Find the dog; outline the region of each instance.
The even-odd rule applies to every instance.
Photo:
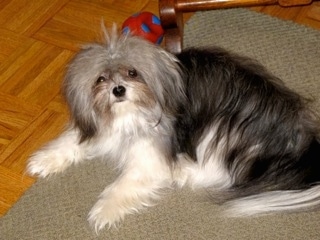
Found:
[[[309,109],[307,100],[285,86],[282,81],[267,71],[261,64],[249,58],[232,53],[217,47],[186,49],[175,55],[139,37],[119,34],[114,30],[109,33],[105,31],[106,42],[88,44],[76,54],[68,67],[62,89],[71,114],[71,120],[64,132],[32,155],[28,161],[27,170],[29,174],[45,177],[62,172],[71,165],[97,158],[101,158],[112,165],[119,173],[119,177],[103,191],[88,216],[88,220],[97,232],[105,227],[117,226],[127,215],[152,205],[159,199],[161,189],[188,186],[194,189],[204,188],[215,201],[227,204],[230,214],[237,216],[249,216],[255,214],[267,214],[277,211],[296,211],[312,209],[320,205],[320,161],[319,120],[316,114]]]

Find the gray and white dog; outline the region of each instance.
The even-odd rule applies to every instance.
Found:
[[[231,213],[237,216],[266,213],[276,211],[299,210],[320,205],[320,160],[319,123],[316,117],[307,107],[304,99],[289,89],[276,77],[271,74],[261,65],[250,59],[230,53],[218,48],[188,49],[179,54],[174,55],[155,45],[137,37],[119,36],[114,32],[110,35],[106,33],[107,43],[88,45],[78,53],[70,64],[63,86],[64,93],[71,113],[71,121],[67,129],[56,139],[50,142],[31,157],[27,167],[30,174],[45,177],[63,171],[68,167],[81,161],[102,158],[120,171],[119,177],[104,190],[89,214],[89,221],[98,231],[105,227],[116,226],[126,215],[153,205],[162,188],[189,186],[194,189],[206,188],[213,197],[228,204]]]

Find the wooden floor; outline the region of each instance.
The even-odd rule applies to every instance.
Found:
[[[27,159],[30,154],[45,142],[57,135],[61,130],[68,118],[67,110],[60,93],[60,84],[64,74],[65,66],[81,44],[90,41],[100,40],[100,24],[102,17],[108,27],[114,22],[121,24],[129,15],[139,11],[150,11],[158,15],[158,4],[156,0],[51,0],[39,0],[35,1],[23,0],[0,0],[0,7],[0,216],[4,214],[36,180],[24,174]],[[290,19],[298,23],[304,24],[320,30],[320,3],[316,2],[309,6],[289,8],[281,8],[277,6],[256,7],[252,10],[259,11],[285,19]]]

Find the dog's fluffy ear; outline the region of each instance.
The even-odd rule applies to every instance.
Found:
[[[96,114],[93,109],[93,106],[91,106],[92,100],[89,95],[83,94],[83,91],[75,90],[77,91],[71,90],[69,86],[64,86],[64,94],[68,102],[72,117],[74,126],[80,130],[80,143],[91,138],[96,134],[97,130],[97,119]]]
[[[98,129],[97,124],[97,117],[93,105],[93,97],[90,91],[91,88],[88,85],[87,77],[82,74],[79,74],[80,70],[86,67],[81,65],[78,60],[82,58],[84,54],[89,49],[85,49],[80,52],[70,64],[62,86],[62,91],[66,100],[68,104],[74,126],[80,130],[81,139],[79,140],[82,142],[93,137],[96,133]]]
[[[155,59],[152,61],[156,64],[153,64],[153,71],[150,72],[154,74],[154,76],[150,75],[147,77],[151,79],[156,75],[156,79],[154,79],[152,84],[154,89],[154,93],[157,97],[162,106],[166,110],[174,114],[179,110],[179,106],[185,104],[186,98],[183,80],[182,79],[182,71],[180,67],[178,59],[173,55],[164,50],[160,49],[155,55]],[[149,72],[145,75],[150,74]]]
[[[81,139],[80,137],[80,142],[82,142],[91,138],[96,135],[97,129],[97,125],[96,121],[95,112],[91,110],[92,111],[88,110],[88,112],[85,112],[81,114],[78,114],[77,110],[75,110],[74,123],[76,126],[80,131]],[[80,109],[79,109],[80,111],[82,110]]]

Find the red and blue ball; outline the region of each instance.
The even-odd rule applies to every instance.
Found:
[[[160,44],[162,42],[164,31],[161,25],[160,19],[155,15],[149,12],[140,12],[131,16],[125,20],[122,26],[122,30],[123,34],[127,34],[137,36],[139,36],[156,44]]]

